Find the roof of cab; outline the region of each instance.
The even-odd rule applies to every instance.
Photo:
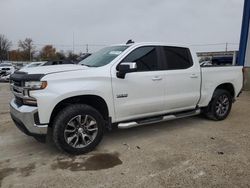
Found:
[[[124,44],[118,44],[116,45],[135,46],[146,46],[150,45],[157,46],[165,46],[176,47],[187,48],[191,48],[187,45],[179,44],[168,43],[158,42],[135,42],[136,43]]]

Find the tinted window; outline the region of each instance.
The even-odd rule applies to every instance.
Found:
[[[189,49],[185,48],[171,47],[164,47],[165,59],[166,57],[167,65],[167,69],[170,70],[182,69],[186,69],[192,66],[192,61]]]
[[[137,64],[137,71],[149,71],[158,70],[157,58],[157,54],[156,49],[155,47],[140,47],[131,52],[123,61],[124,62],[136,62]]]
[[[52,62],[48,61],[50,62],[45,63],[44,66],[52,65]]]

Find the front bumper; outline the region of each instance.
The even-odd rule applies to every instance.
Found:
[[[10,113],[12,118],[16,125],[21,131],[30,136],[45,135],[47,134],[48,126],[49,125],[44,124],[42,125],[37,123],[38,112],[38,108],[37,107],[29,106],[25,105],[19,106],[15,103],[15,99],[12,99],[11,103],[10,101]]]

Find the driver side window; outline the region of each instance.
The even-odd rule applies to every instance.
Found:
[[[122,62],[136,62],[137,64],[137,71],[139,72],[148,71],[152,71],[159,70],[158,64],[157,61],[157,54],[156,47],[152,46],[149,46],[145,47],[140,47],[131,52]]]

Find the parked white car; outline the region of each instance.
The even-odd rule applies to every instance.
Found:
[[[38,67],[43,66],[47,66],[67,64],[74,64],[73,62],[66,60],[52,60],[50,61],[46,61],[36,62],[32,62],[24,66],[19,70],[21,71],[25,71],[25,69],[30,68]]]
[[[32,68],[40,66],[43,66],[46,62],[47,61],[42,61],[40,62],[33,62],[26,65],[22,67],[22,69],[27,68]]]
[[[10,112],[13,120],[22,131],[38,139],[43,139],[47,135],[48,127],[52,128],[54,141],[59,148],[71,154],[80,154],[88,152],[94,149],[102,139],[105,128],[111,129],[116,127],[125,128],[175,119],[204,113],[209,118],[217,121],[225,119],[230,112],[232,104],[241,92],[243,78],[241,66],[201,68],[195,53],[185,46],[171,46],[159,43],[136,43],[127,45],[116,45],[105,48],[85,59],[78,65],[62,65],[47,67],[39,67],[31,69],[26,69],[26,72],[17,72],[11,76],[11,88],[15,97],[10,103]]]
[[[15,69],[13,65],[10,63],[0,63],[0,81],[9,81],[10,75],[14,73]]]

